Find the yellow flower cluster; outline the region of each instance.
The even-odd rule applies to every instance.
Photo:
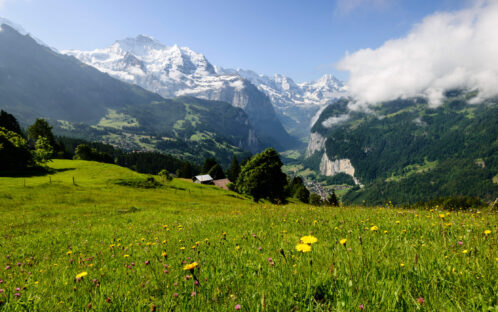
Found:
[[[306,236],[304,236],[300,238],[300,242],[295,247],[297,251],[305,253],[306,252],[311,252],[311,244],[315,243],[319,240],[315,237],[310,235]]]
[[[311,245],[300,243],[298,243],[295,248],[296,248],[297,251],[305,253],[306,252],[310,252],[311,250]]]
[[[86,276],[89,274],[86,272],[82,272],[76,275],[76,279],[81,279],[81,278]]]
[[[185,265],[183,269],[186,270],[192,270],[199,265],[198,264],[197,262],[193,262],[193,263]]]

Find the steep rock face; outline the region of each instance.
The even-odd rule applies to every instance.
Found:
[[[339,173],[344,173],[350,175],[353,179],[356,184],[360,184],[358,180],[354,175],[355,173],[355,169],[351,163],[350,159],[337,159],[333,161],[329,159],[326,152],[325,152],[322,157],[320,164],[320,174],[327,176],[333,176]]]
[[[193,96],[204,99],[229,102],[234,106],[242,109],[246,112],[253,127],[264,145],[271,145],[282,149],[294,145],[296,142],[285,130],[276,115],[270,99],[250,82],[238,75],[217,73],[215,69],[203,55],[195,52],[186,47],[164,45],[152,38],[142,35],[135,38],[127,38],[116,42],[108,48],[91,51],[83,51],[71,50],[63,52],[77,58],[81,61],[121,80],[138,85],[146,89],[157,93],[166,98],[181,96]]]
[[[325,75],[316,81],[299,83],[295,83],[291,78],[277,74],[271,77],[259,74],[251,70],[235,69],[228,69],[219,67],[215,67],[216,71],[220,74],[238,75],[248,80],[268,96],[271,100],[280,119],[287,130],[293,135],[300,138],[307,138],[312,125],[311,122],[314,115],[322,108],[328,104],[330,100],[336,99],[348,95],[344,83],[331,75]]]
[[[309,140],[307,149],[305,157],[309,157],[313,155],[315,152],[319,152],[324,150],[324,149],[326,138],[321,135],[317,132],[312,132],[310,136],[310,140]]]

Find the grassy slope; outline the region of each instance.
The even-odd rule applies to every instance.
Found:
[[[155,305],[159,311],[176,310],[232,310],[239,303],[244,311],[271,310],[357,310],[361,303],[370,311],[416,310],[420,308],[438,311],[461,310],[483,310],[498,305],[496,230],[497,218],[494,212],[470,213],[452,213],[441,219],[438,211],[416,211],[376,208],[330,208],[291,204],[286,206],[256,205],[249,200],[233,198],[233,193],[176,179],[165,187],[154,189],[139,189],[112,184],[112,180],[146,177],[126,169],[92,162],[56,160],[49,166],[61,170],[52,176],[51,185],[48,176],[25,178],[12,178],[0,178],[0,286],[0,311],[35,309],[55,311],[82,310],[90,305],[98,311],[148,311]],[[311,233],[319,239],[310,253],[300,254],[294,248],[300,237]],[[184,277],[190,272],[182,270],[183,262],[199,261],[201,265],[194,270],[200,286]],[[75,275],[82,272],[89,274],[80,281],[75,282]],[[346,248],[337,242],[347,237]],[[419,297],[426,299],[423,305],[416,303]],[[487,237],[483,233],[487,228],[493,231]],[[71,184],[74,175],[77,186]],[[377,231],[369,230],[375,224]],[[167,259],[161,255],[167,251]]]

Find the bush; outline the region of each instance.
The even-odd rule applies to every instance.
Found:
[[[0,170],[11,170],[24,169],[33,164],[33,160],[32,155],[29,150],[27,145],[27,141],[19,134],[12,131],[7,130],[6,128],[0,127]]]
[[[158,176],[160,176],[162,178],[163,182],[166,181],[171,181],[173,178],[172,177],[166,169],[161,170],[158,174]]]
[[[322,205],[323,202],[321,196],[315,193],[311,193],[309,197],[309,204],[317,206]]]

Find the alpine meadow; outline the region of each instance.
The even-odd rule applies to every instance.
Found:
[[[0,0],[0,312],[21,311],[290,311],[498,311],[498,1],[492,0],[348,1],[176,1],[18,1]]]

